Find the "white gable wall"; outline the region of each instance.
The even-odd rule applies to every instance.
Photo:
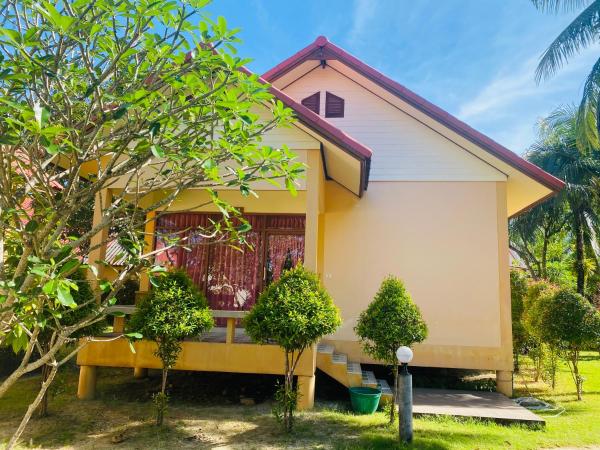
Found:
[[[330,122],[373,150],[370,181],[506,181],[506,175],[428,127],[330,67],[313,70],[283,89],[285,93],[299,101],[317,91],[321,91],[321,115],[325,116],[325,92],[328,91],[345,99],[345,114],[343,118],[327,118]]]

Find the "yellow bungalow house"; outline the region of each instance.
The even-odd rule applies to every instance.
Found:
[[[429,338],[414,349],[414,366],[496,370],[498,390],[510,396],[512,389],[512,352],[507,220],[560,191],[563,183],[321,37],[263,75],[264,80],[272,84],[272,93],[295,111],[298,120],[292,128],[271,130],[264,143],[275,146],[286,143],[309,167],[296,197],[269,185],[257,186],[259,198],[243,197],[236,192],[224,190],[220,195],[242,210],[253,227],[248,236],[255,250],[242,253],[225,246],[200,246],[190,251],[171,251],[160,257],[186,270],[206,295],[220,326],[207,335],[185,342],[176,369],[252,373],[282,374],[282,354],[278,347],[253,345],[235,322],[251,307],[267,281],[276,278],[285,266],[302,260],[306,267],[318,273],[342,313],[343,325],[304,356],[297,369],[302,408],[312,407],[317,367],[345,385],[387,385],[362,370],[361,363],[377,363],[363,353],[353,330],[359,313],[369,304],[384,277],[390,273],[402,278],[429,326]],[[138,376],[161,365],[152,354],[152,342],[139,342],[133,354],[124,338],[93,341],[77,355],[81,370],[78,397],[93,397],[97,366],[132,367]],[[165,214],[147,227],[148,246],[162,246],[159,236],[205,223],[214,211],[207,209],[189,210],[205,193],[192,188],[181,195]],[[102,259],[106,250],[100,247],[90,260]],[[115,320],[115,332],[122,328],[122,319]],[[148,290],[147,280],[142,281],[141,291]]]

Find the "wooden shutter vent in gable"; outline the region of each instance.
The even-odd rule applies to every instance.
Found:
[[[320,112],[320,92],[316,92],[316,93],[308,97],[304,98],[301,102],[301,104],[305,106],[317,114],[321,113]]]
[[[326,106],[325,117],[330,118],[339,118],[344,117],[344,99],[328,92],[326,92]]]

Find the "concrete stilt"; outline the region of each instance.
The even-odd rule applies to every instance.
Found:
[[[96,385],[97,377],[97,366],[80,366],[80,370],[79,381],[78,386],[77,397],[82,400],[90,400],[94,398],[95,394]]]
[[[498,370],[500,371],[496,371],[496,390],[501,393],[509,397],[511,397],[513,393],[513,371],[502,371]]]
[[[139,379],[147,378],[148,376],[148,368],[136,367],[134,369],[134,378]]]
[[[315,381],[316,376],[298,376],[298,392],[299,396],[298,403],[298,410],[303,410],[312,409],[314,405]]]

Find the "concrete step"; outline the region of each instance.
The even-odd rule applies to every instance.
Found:
[[[348,382],[347,387],[357,387],[362,385],[362,368],[359,362],[347,362],[347,378]]]
[[[322,354],[326,354],[333,355],[334,351],[334,346],[329,344],[319,343],[317,346],[317,353]]]
[[[361,375],[361,379],[362,377],[362,369],[360,363],[356,362],[348,362],[347,365],[347,369],[348,373],[357,374]]]
[[[376,380],[377,382],[378,388],[382,390],[382,395],[393,395],[393,391],[386,380],[382,379],[378,379]]]
[[[378,388],[377,387],[377,380],[373,372],[371,371],[362,371],[362,385],[366,387]]]
[[[333,353],[332,358],[332,362],[335,364],[342,364],[346,366],[348,361],[347,360],[347,356],[346,354],[338,353]]]
[[[393,391],[386,380],[382,379],[377,379],[377,386],[382,392],[381,400],[381,404],[387,404],[393,401]]]
[[[349,378],[347,355],[340,353],[335,353],[333,345],[325,344],[319,344],[317,347],[317,356],[316,360],[318,368],[340,383],[345,386],[360,385],[356,380]]]

